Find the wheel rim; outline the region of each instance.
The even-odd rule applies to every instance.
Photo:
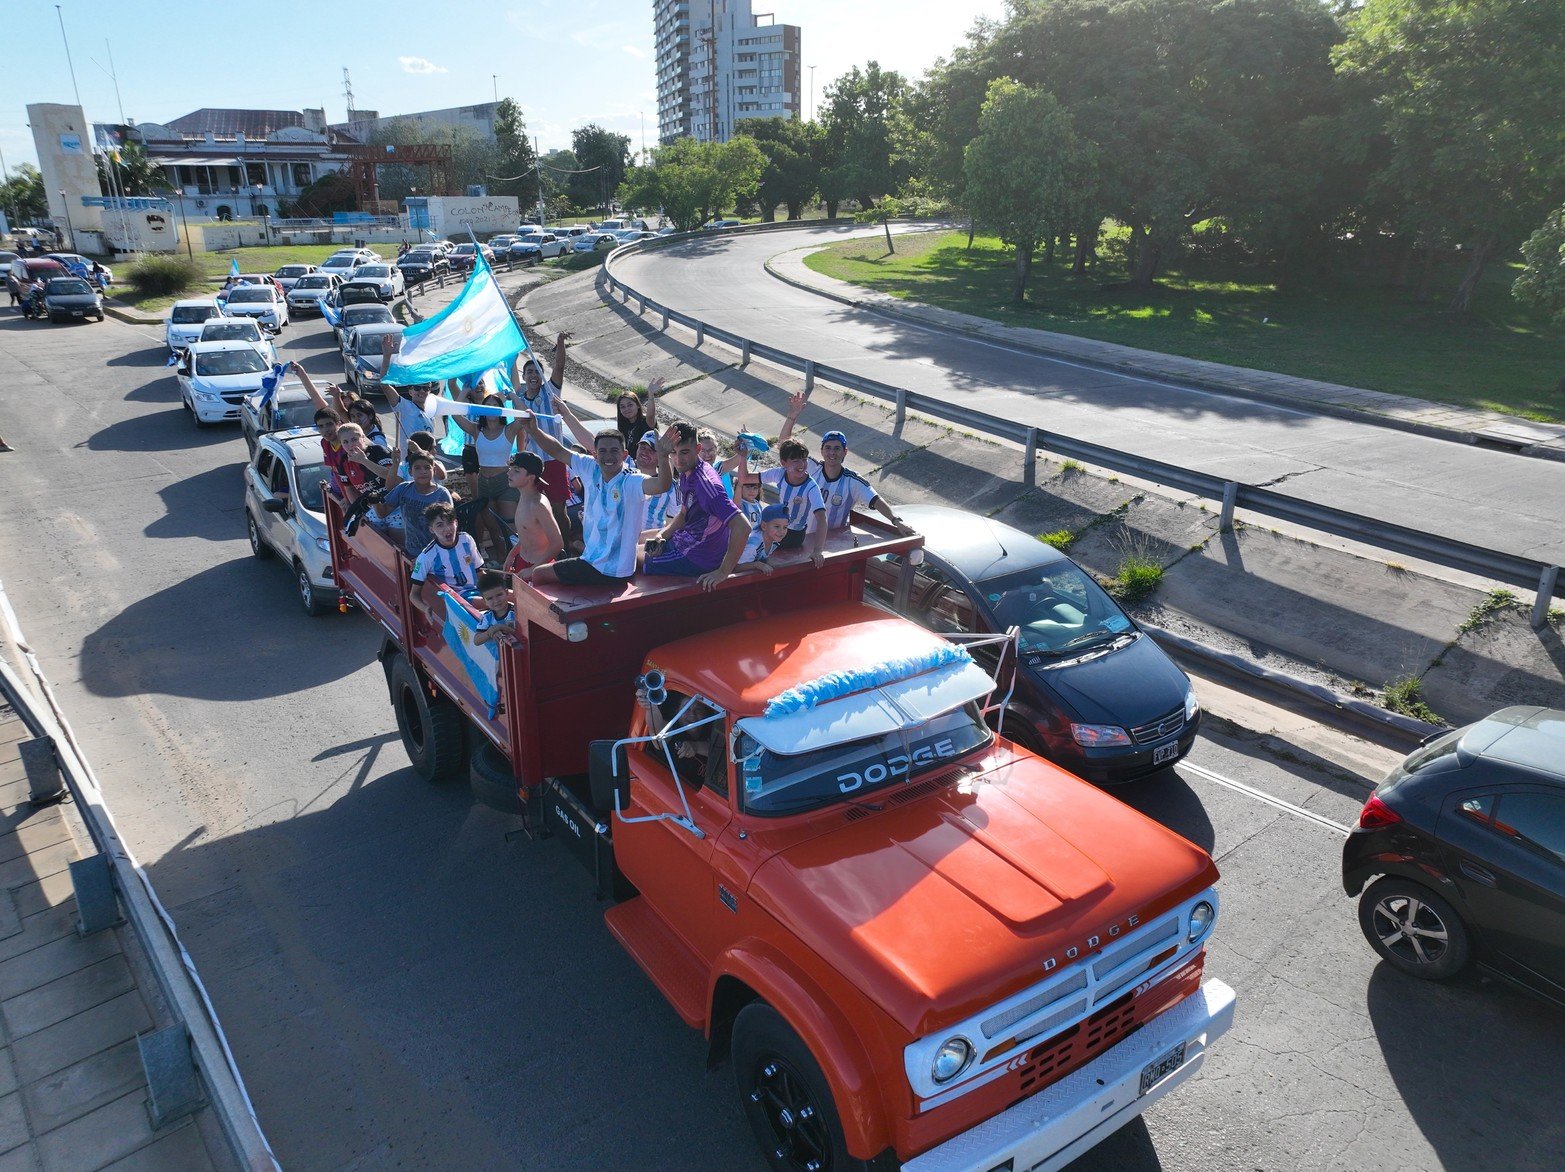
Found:
[[[1442,917],[1428,903],[1411,896],[1399,895],[1380,899],[1374,908],[1373,921],[1376,937],[1387,952],[1412,965],[1422,966],[1438,964],[1450,949],[1450,933]]]
[[[314,607],[313,585],[307,571],[301,566],[296,571],[301,600],[307,609]]]
[[[811,1094],[807,1083],[798,1070],[785,1060],[774,1055],[759,1061],[751,1102],[757,1106],[769,1125],[775,1145],[774,1154],[779,1161],[802,1172],[827,1172],[831,1165],[829,1136],[825,1121]]]
[[[261,541],[257,526],[253,516],[247,514],[247,526],[249,539],[253,552],[259,553],[261,549]]]

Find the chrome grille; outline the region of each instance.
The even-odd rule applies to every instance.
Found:
[[[1163,739],[1182,731],[1185,723],[1183,706],[1164,715],[1156,720],[1130,729],[1130,734],[1135,744],[1142,744]]]

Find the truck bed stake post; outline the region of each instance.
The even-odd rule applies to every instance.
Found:
[[[1224,483],[1222,503],[1220,517],[1220,531],[1226,532],[1232,529],[1233,517],[1239,486],[1237,482],[1228,481]]]
[[[814,387],[815,377],[815,362],[812,360],[806,360],[804,366],[804,392],[807,396],[812,393]]]
[[[1030,426],[1027,430],[1027,438],[1022,441],[1022,483],[1032,489],[1038,482],[1038,429]]]
[[[1558,580],[1559,566],[1546,566],[1541,575],[1537,595],[1531,618],[1532,629],[1542,629],[1548,621],[1548,615]]]

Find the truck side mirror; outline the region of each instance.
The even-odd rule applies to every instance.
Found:
[[[614,810],[616,794],[619,799],[619,808],[623,810],[628,806],[629,794],[628,764],[624,748],[615,751],[616,741],[611,739],[589,741],[589,782],[593,807],[602,817]]]

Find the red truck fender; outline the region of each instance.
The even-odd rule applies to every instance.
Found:
[[[748,1002],[758,997],[779,1012],[804,1042],[829,1080],[849,1153],[868,1161],[893,1143],[879,1086],[872,1074],[873,1067],[852,1024],[829,994],[789,957],[763,940],[750,938],[724,951],[715,962],[709,997],[708,1035],[712,1043],[712,1064],[726,1058],[730,1028],[737,1013]]]

